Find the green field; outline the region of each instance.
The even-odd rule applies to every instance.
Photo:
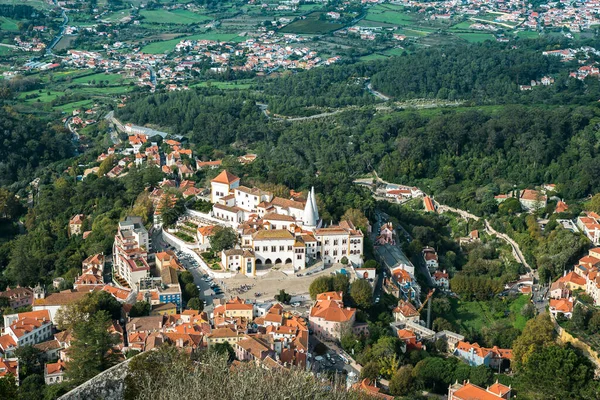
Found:
[[[360,57],[360,60],[363,61],[367,61],[383,59],[389,58],[384,55],[375,53],[366,56]]]
[[[373,7],[369,10],[365,19],[371,21],[387,23],[400,26],[409,26],[414,25],[415,21],[414,17],[411,15],[402,11],[391,9],[387,6],[380,5]]]
[[[485,326],[489,326],[496,321],[502,321],[518,329],[523,329],[527,320],[521,314],[522,309],[530,300],[530,296],[522,295],[511,302],[504,300],[505,306],[497,310],[491,310],[489,302],[467,301],[463,301],[456,299],[451,299],[452,308],[452,312],[444,318],[467,331],[472,330],[479,332]],[[511,311],[508,317],[504,315],[505,308]]]
[[[59,97],[63,96],[65,93],[61,91],[43,90],[40,94],[38,90],[32,90],[34,91],[24,92],[19,96],[19,99],[23,100],[27,103],[48,103]],[[31,95],[36,93],[40,97],[24,100],[27,95]]]
[[[323,34],[340,29],[345,25],[320,20],[319,17],[322,14],[319,12],[315,12],[306,16],[306,18],[297,20],[289,24],[280,30],[280,32],[287,33],[312,34]]]
[[[112,22],[116,22],[126,17],[129,17],[131,13],[130,10],[126,9],[128,10],[121,10],[110,14],[102,18],[104,20]]]
[[[94,100],[80,100],[82,101],[78,101],[57,106],[55,108],[69,114],[71,114],[73,110],[78,109],[86,109],[90,107],[94,104]]]
[[[539,32],[531,31],[521,31],[517,32],[517,37],[527,39],[537,39],[539,36]]]
[[[495,38],[492,34],[484,33],[455,33],[455,35],[467,41],[467,42],[474,43],[483,42],[487,40],[495,40]]]
[[[397,48],[393,48],[384,51],[383,54],[393,56],[399,56],[408,51],[404,50],[406,49]]]
[[[229,42],[241,42],[247,39],[241,37],[237,34],[213,33],[208,33],[204,34],[201,34],[183,37],[181,38],[151,43],[145,46],[140,51],[147,54],[156,54],[171,52],[179,42],[184,39],[193,40],[201,40],[199,39]]]
[[[156,10],[144,10],[140,11],[140,15],[144,17],[144,22],[148,23],[165,24],[193,24],[211,20],[213,18],[202,15],[186,10],[179,10],[170,11],[163,9],[158,9]]]
[[[470,21],[464,21],[450,27],[450,30],[471,30],[470,27],[471,25],[475,23],[476,22]]]
[[[4,46],[0,46],[0,55],[7,55],[12,54],[18,50],[11,48]]]
[[[18,26],[18,21],[12,19],[7,17],[0,17],[0,30],[10,31],[13,32],[17,32],[19,31]]]
[[[107,80],[109,85],[113,85],[120,84],[124,79],[121,75],[117,74],[113,74],[97,73],[98,74],[89,75],[76,78],[72,80],[72,83],[84,85],[93,85],[89,82],[96,81],[97,84],[100,81],[106,82]]]

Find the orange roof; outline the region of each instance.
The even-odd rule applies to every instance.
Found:
[[[18,364],[18,360],[14,359],[15,360],[11,360],[0,358],[0,377],[3,377],[9,374],[14,375],[12,376],[19,377],[17,376]]]
[[[491,392],[500,395],[498,396],[503,396],[511,390],[511,388],[497,382],[491,386],[487,389]]]
[[[5,334],[5,335],[0,336],[0,347],[2,350],[6,350],[11,347],[16,347],[16,343],[13,338],[9,334]]]
[[[125,301],[129,296],[131,292],[132,291],[125,289],[121,289],[110,285],[106,285],[101,289],[109,293],[118,300],[120,300]]]
[[[61,360],[57,361],[59,362],[53,363],[47,363],[46,366],[46,372],[48,375],[53,374],[61,373],[65,371],[65,363]]]
[[[334,322],[345,322],[350,321],[355,314],[356,309],[347,307],[346,309],[336,301],[326,300],[317,301],[315,305],[311,308],[310,317],[321,318],[327,321]]]
[[[497,400],[503,398],[495,393],[497,392],[487,391],[480,387],[470,383],[467,383],[459,389],[454,392],[452,398],[458,400]],[[496,387],[495,390],[500,390],[500,387]],[[506,387],[505,385],[497,384],[500,385]],[[510,388],[507,389],[510,390]]]
[[[555,209],[555,213],[560,213],[564,212],[568,210],[568,206],[565,202],[561,201],[558,201]]]
[[[435,211],[435,207],[433,202],[431,198],[427,196],[425,196],[423,200],[425,209],[427,211]]]
[[[570,299],[551,299],[549,303],[550,308],[562,313],[571,313],[573,310],[573,301]]]
[[[559,279],[558,281],[561,282],[568,283],[572,283],[581,286],[585,286],[586,282],[585,278],[584,278],[573,271],[572,271],[567,274]]]
[[[337,301],[342,302],[343,300],[343,294],[344,293],[340,292],[330,291],[332,292],[325,292],[317,295],[316,301],[320,301],[325,300]]]
[[[197,229],[200,235],[204,237],[210,236],[212,235],[215,228],[214,224],[209,226],[206,226],[200,227]]]
[[[223,170],[220,174],[215,177],[211,182],[226,184],[230,185],[231,184],[237,181],[239,181],[240,178],[239,178],[225,170]]]
[[[370,380],[366,378],[359,383],[352,386],[356,390],[362,391],[366,393],[371,397],[379,399],[392,400],[396,397],[379,392],[381,389],[371,384]]]

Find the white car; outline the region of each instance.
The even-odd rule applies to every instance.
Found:
[[[380,301],[380,297],[378,297],[375,299],[375,303],[378,303]]]

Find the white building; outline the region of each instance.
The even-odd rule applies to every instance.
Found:
[[[211,181],[211,202],[215,203],[223,197],[229,195],[232,190],[239,187],[240,179],[226,170],[224,170]]]
[[[119,285],[134,289],[142,278],[149,277],[150,268],[147,262],[147,257],[149,246],[149,240],[148,233],[142,222],[141,217],[127,217],[125,221],[119,222],[118,230],[113,246],[113,272],[116,274],[115,279]]]
[[[321,248],[317,252],[317,257],[322,259],[326,264],[339,263],[344,256],[353,264],[359,266],[363,265],[363,234],[361,230],[356,229],[350,221],[343,221],[337,226],[333,226],[325,228],[316,229],[315,234],[317,241],[317,246]]]
[[[52,324],[50,314],[47,310],[43,310],[7,315],[4,316],[5,330],[5,334],[10,335],[16,344],[16,348],[26,345],[32,345],[49,340],[52,336]]]

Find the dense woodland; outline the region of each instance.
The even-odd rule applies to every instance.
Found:
[[[503,314],[505,307],[497,297],[504,284],[524,272],[520,266],[501,258],[496,244],[485,243],[462,250],[451,235],[449,217],[412,212],[387,204],[375,204],[369,191],[351,182],[375,170],[388,181],[419,186],[441,202],[489,217],[495,228],[514,236],[543,281],[559,275],[589,246],[587,240],[560,227],[553,216],[543,232],[533,217],[522,214],[517,200],[497,205],[494,195],[546,183],[558,183],[558,195],[570,202],[600,191],[599,108],[600,86],[597,80],[576,81],[565,76],[574,65],[541,56],[541,50],[568,47],[567,43],[539,41],[510,46],[488,43],[418,51],[385,61],[335,66],[260,81],[253,91],[223,91],[213,88],[167,93],[135,94],[116,115],[123,121],[160,128],[180,137],[203,160],[224,158],[224,165],[246,183],[282,194],[315,186],[321,215],[325,221],[339,221],[350,207],[370,217],[376,206],[383,209],[408,231],[414,240],[403,249],[415,260],[424,245],[437,248],[442,266],[454,275],[453,284],[462,301],[481,301]],[[82,165],[92,164],[106,146],[75,157],[71,138],[60,123],[18,113],[6,105],[0,111],[0,260],[0,286],[49,284],[55,276],[66,278],[65,289],[79,272],[83,258],[98,252],[109,253],[118,221],[130,214],[141,215],[147,222],[153,211],[147,194],[164,176],[158,168],[131,169],[122,179],[92,176],[77,182]],[[487,327],[480,332],[464,331],[468,338],[488,345],[515,346],[517,373],[513,380],[521,398],[536,398],[536,390],[548,398],[597,398],[598,390],[589,363],[574,350],[553,345],[552,328],[542,319],[531,319],[524,331],[506,326]],[[386,298],[376,307],[364,306],[359,318],[371,321],[371,338],[341,344],[360,353],[367,371],[378,376],[382,368],[400,396],[424,389],[443,393],[454,380],[467,378],[484,385],[493,382],[493,373],[436,356],[444,350],[431,343],[428,351],[399,356],[397,339],[386,334],[393,302]],[[367,76],[377,90],[401,100],[423,98],[465,101],[462,107],[427,110],[375,109],[378,100],[365,90]],[[256,103],[267,103],[270,114],[308,115],[339,107],[353,108],[326,118],[293,122],[269,119]],[[86,216],[83,229],[92,233],[85,239],[67,237],[68,219],[80,212]],[[435,327],[454,329],[459,322],[443,320],[451,304],[434,298]],[[555,75],[556,85],[521,93],[517,86],[547,74]],[[4,86],[7,104],[23,86],[38,84],[31,80]],[[240,165],[234,157],[251,151],[259,156],[251,165]],[[179,394],[181,380],[170,380],[164,374],[168,395]],[[194,179],[204,186],[218,171],[202,171]],[[39,191],[27,186],[35,176],[40,178]],[[574,205],[564,217],[574,218],[581,209]],[[573,381],[551,381],[556,371]],[[156,387],[149,384],[138,393],[156,393]],[[191,386],[199,382],[195,376],[185,376]],[[112,158],[100,166],[104,172],[111,167]],[[554,210],[552,201],[541,214]],[[357,292],[351,297],[359,305]],[[532,332],[545,334],[540,340]],[[106,315],[96,322],[106,323]]]

